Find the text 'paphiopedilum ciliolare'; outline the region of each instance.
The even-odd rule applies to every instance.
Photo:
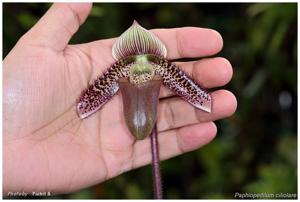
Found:
[[[120,88],[123,101],[123,109],[126,123],[130,131],[136,139],[140,140],[145,138],[152,133],[151,138],[151,144],[153,171],[155,198],[162,198],[161,181],[159,167],[158,142],[157,142],[156,119],[159,92],[161,84],[166,86],[182,98],[197,108],[209,112],[211,111],[211,96],[204,90],[185,73],[174,64],[167,60],[167,49],[163,43],[153,34],[139,25],[135,20],[133,25],[120,36],[113,46],[112,51],[112,55],[117,61],[108,70],[108,71],[95,80],[82,94],[77,105],[77,111],[80,118],[83,119],[89,116],[98,110],[117,93]]]

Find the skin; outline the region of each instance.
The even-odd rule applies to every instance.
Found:
[[[88,4],[71,4],[55,3],[32,29],[23,36],[3,61],[3,183],[4,193],[16,191],[49,191],[53,193],[67,193],[102,182],[129,170],[151,163],[151,156],[149,139],[135,141],[126,126],[123,116],[120,92],[98,112],[85,120],[80,120],[76,113],[75,104],[81,92],[85,87],[114,62],[110,52],[115,39],[106,39],[78,45],[67,45],[70,39],[87,17],[92,5]],[[226,90],[218,90],[211,93],[213,101],[212,113],[207,113],[196,109],[164,88],[161,88],[160,101],[158,112],[158,124],[160,152],[161,159],[167,159],[197,149],[208,143],[215,137],[217,129],[213,121],[230,116],[235,112],[237,105],[236,99],[232,93]],[[158,29],[152,30],[162,41],[168,49],[168,59],[174,59],[207,56],[214,55],[222,49],[222,38],[217,32],[209,29],[190,27],[170,29]],[[183,63],[178,63],[183,70],[189,74],[201,85],[206,88],[218,87],[224,85],[230,81],[232,76],[232,67],[226,59],[218,57]]]

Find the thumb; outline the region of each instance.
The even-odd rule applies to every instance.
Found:
[[[42,18],[23,36],[21,41],[33,45],[38,45],[42,46],[49,47],[57,51],[60,51],[64,49],[73,35],[78,29],[80,25],[84,22],[88,15],[91,9],[92,5],[91,3],[54,3]]]

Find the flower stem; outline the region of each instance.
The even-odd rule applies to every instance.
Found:
[[[162,199],[163,195],[162,188],[162,182],[160,168],[159,149],[157,131],[157,127],[155,123],[150,139],[151,137],[151,144],[152,162],[152,174],[153,180],[154,194],[154,198],[157,199]]]

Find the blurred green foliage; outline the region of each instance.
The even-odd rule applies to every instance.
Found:
[[[222,34],[224,41],[224,49],[218,55],[229,59],[234,69],[234,76],[232,81],[224,87],[234,92],[238,100],[238,109],[235,115],[230,118],[217,122],[219,133],[214,141],[200,149],[163,162],[162,167],[165,195],[167,199],[194,198],[234,198],[235,192],[246,193],[297,193],[297,3],[271,3],[245,4],[229,3],[225,4],[217,3],[118,3],[96,3],[93,8],[89,17],[72,39],[70,43],[82,43],[105,38],[116,37],[131,25],[134,18],[147,28],[165,28],[189,26],[205,27],[215,29]],[[52,198],[82,199],[87,198],[122,199],[126,198],[135,199],[152,198],[151,166],[147,166],[121,175],[107,182],[72,194],[56,196]],[[49,8],[50,4],[40,3],[4,3],[3,8],[3,58],[9,52],[17,41],[44,13]]]

